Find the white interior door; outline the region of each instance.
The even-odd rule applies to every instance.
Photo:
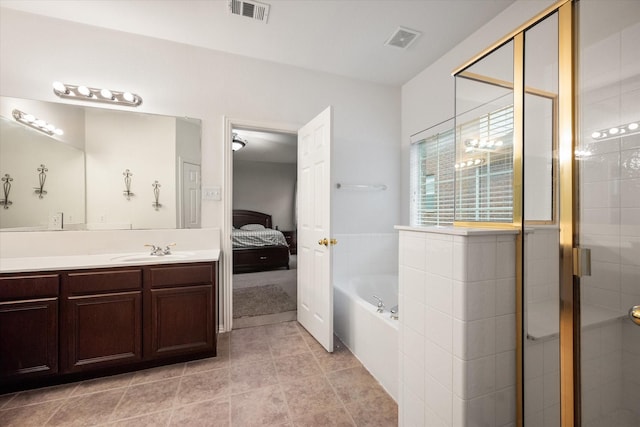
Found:
[[[333,290],[331,276],[331,209],[330,200],[331,182],[330,165],[332,130],[331,121],[332,111],[330,106],[298,131],[298,209],[298,267],[297,272],[298,291],[297,312],[298,322],[309,331],[327,351],[333,352]]]
[[[200,228],[201,224],[200,204],[201,196],[201,185],[200,181],[201,173],[201,166],[197,164],[186,162],[182,162],[182,201],[181,226],[184,228]]]

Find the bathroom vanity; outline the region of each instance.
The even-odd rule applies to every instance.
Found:
[[[216,251],[196,251],[194,256],[163,261],[162,257],[141,257],[139,263],[133,258],[119,260],[98,255],[84,257],[82,265],[66,268],[0,273],[0,391],[34,386],[126,371],[216,355],[217,321],[217,286],[218,256]]]

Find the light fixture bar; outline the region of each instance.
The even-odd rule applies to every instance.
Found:
[[[602,140],[612,138],[622,137],[633,134],[640,133],[640,121],[637,121],[597,131],[594,131],[591,135],[594,140]]]
[[[13,109],[12,114],[15,120],[24,125],[34,129],[51,136],[55,135],[60,136],[64,134],[63,130],[47,122],[32,115],[17,109]]]
[[[138,95],[130,92],[113,91],[108,89],[104,89],[66,84],[59,82],[53,82],[53,90],[56,95],[63,98],[90,101],[114,104],[135,107],[139,106],[142,102],[142,98]]]

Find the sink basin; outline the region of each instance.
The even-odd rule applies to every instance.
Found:
[[[135,254],[131,255],[127,255],[111,258],[112,261],[125,262],[132,262],[130,263],[139,262],[155,261],[159,262],[176,260],[189,258],[195,254],[191,252],[176,252],[166,255]]]

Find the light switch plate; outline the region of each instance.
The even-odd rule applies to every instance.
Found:
[[[220,201],[221,199],[221,187],[209,187],[207,188],[203,188],[203,200],[209,200]]]

